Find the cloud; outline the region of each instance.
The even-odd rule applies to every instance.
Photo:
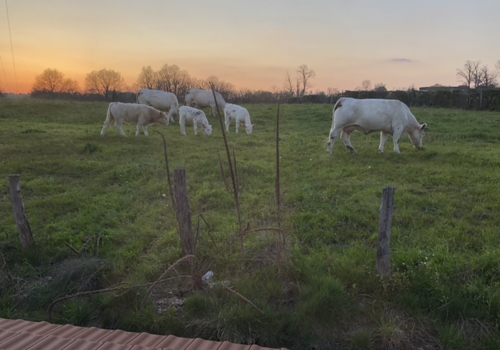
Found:
[[[395,58],[388,60],[389,62],[404,63],[411,63],[415,62],[414,60],[406,58]]]

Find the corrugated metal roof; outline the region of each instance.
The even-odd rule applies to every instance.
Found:
[[[170,335],[166,336],[146,333],[137,333],[118,330],[110,330],[93,327],[81,327],[70,325],[60,325],[43,322],[32,322],[19,319],[13,320],[0,318],[0,350],[278,350],[255,345],[244,345],[227,342],[220,342],[204,340],[199,338],[194,339],[178,337]],[[279,350],[288,350],[281,347]]]

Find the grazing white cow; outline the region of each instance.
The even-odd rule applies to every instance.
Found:
[[[197,136],[197,129],[199,124],[202,127],[203,131],[206,135],[210,135],[212,132],[212,126],[208,124],[208,121],[205,114],[202,110],[187,106],[181,106],[179,109],[179,117],[180,131],[182,135],[186,135],[185,129],[185,125],[186,121],[193,122],[194,132]]]
[[[145,104],[162,111],[168,112],[169,121],[175,122],[173,116],[178,114],[178,109],[179,105],[178,100],[175,94],[168,92],[157,90],[152,90],[143,88],[145,89],[140,89],[137,93],[136,102],[139,104]]]
[[[140,128],[142,128],[145,136],[148,136],[147,128],[150,124],[157,123],[165,125],[169,125],[167,114],[152,107],[141,104],[129,103],[113,102],[109,104],[104,125],[101,131],[101,136],[105,135],[106,130],[111,122],[115,120],[115,126],[121,135],[126,136],[122,128],[123,122],[132,123],[137,123],[137,127],[135,135],[138,136],[140,132]]]
[[[192,107],[196,106],[200,108],[210,107],[213,115],[215,116],[216,110],[216,106],[212,91],[210,90],[204,90],[192,88],[188,90],[185,96],[185,104]],[[226,103],[221,94],[217,92],[215,92],[217,103],[219,108],[224,109],[226,105]]]
[[[252,134],[253,127],[256,124],[251,124],[250,117],[249,113],[247,109],[238,105],[227,103],[224,109],[226,131],[229,132],[229,128],[231,119],[234,119],[236,124],[236,133],[238,133],[238,129],[240,125],[245,126],[246,132],[248,134]]]
[[[389,135],[393,136],[394,146],[394,152],[400,153],[398,142],[401,137],[407,134],[413,144],[417,148],[422,148],[422,140],[427,123],[419,124],[414,116],[406,105],[398,100],[378,99],[358,99],[343,97],[336,102],[333,111],[333,117],[332,126],[330,131],[327,152],[331,154],[335,140],[340,135],[345,145],[351,152],[355,152],[350,140],[350,136],[353,131],[357,130],[367,134],[380,131],[380,139],[379,152],[383,152],[385,143]]]

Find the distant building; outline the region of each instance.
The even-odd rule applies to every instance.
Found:
[[[454,86],[449,86],[433,85],[435,86],[425,87],[421,87],[420,86],[419,91],[423,92],[430,91],[451,91],[449,92],[456,91],[465,91],[469,89],[466,85]]]

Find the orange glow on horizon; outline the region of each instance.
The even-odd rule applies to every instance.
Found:
[[[450,80],[450,75],[437,72],[431,72],[426,76],[411,75],[398,77],[399,71],[393,68],[384,70],[370,76],[367,71],[359,69],[352,74],[347,70],[330,72],[324,67],[308,66],[316,72],[316,77],[311,80],[313,86],[309,92],[326,91],[329,87],[340,91],[349,90],[354,90],[360,86],[363,80],[370,80],[373,88],[377,83],[384,83],[389,90],[400,89],[406,89],[412,85],[416,88],[435,84],[452,85],[456,84],[454,75]],[[237,91],[242,89],[271,91],[282,90],[287,70],[292,76],[295,72],[295,68],[286,68],[270,66],[239,67],[187,62],[185,66],[179,63],[172,62],[188,72],[192,78],[205,79],[211,76],[216,76],[221,80],[232,84]],[[110,64],[105,64],[100,67],[90,68],[79,66],[74,66],[61,60],[56,63],[49,63],[43,66],[43,62],[51,62],[51,56],[46,60],[39,60],[34,64],[22,64],[22,70],[17,71],[17,86],[12,71],[7,75],[8,81],[0,71],[0,89],[4,92],[10,92],[26,94],[31,91],[36,76],[40,75],[47,68],[56,69],[64,74],[64,77],[78,81],[80,92],[84,92],[85,87],[84,83],[86,75],[92,71],[105,68],[112,69],[121,73],[125,81],[125,88],[134,92],[137,78],[143,66],[148,66],[149,64],[139,65],[135,64],[129,68],[124,64],[114,67]],[[392,79],[392,84],[388,85],[386,78],[391,74],[395,75]],[[156,71],[161,68],[161,64],[151,67]]]
[[[278,2],[255,0],[250,3],[216,0],[218,6],[204,6],[202,11],[187,11],[184,3],[153,0],[138,4],[129,0],[115,1],[50,0],[44,1],[9,1],[9,27],[5,8],[0,10],[0,89],[4,92],[29,93],[36,77],[48,68],[56,69],[77,82],[83,91],[86,73],[105,68],[121,72],[128,87],[133,88],[142,67],[150,65],[156,72],[163,64],[176,65],[188,72],[192,78],[203,79],[213,75],[239,89],[282,91],[287,71],[294,75],[298,66],[305,64],[316,72],[311,93],[332,88],[340,91],[357,89],[364,80],[370,80],[372,86],[383,83],[388,90],[434,85],[458,85],[456,71],[466,60],[479,61],[493,70],[499,60],[496,34],[500,29],[497,15],[500,11],[500,1],[484,0],[487,5],[479,6],[473,2],[456,3],[451,1],[408,3],[383,2],[376,5],[366,0],[347,2],[340,7],[333,1],[319,0],[316,6],[300,1]],[[467,26],[463,25],[463,18],[467,18]]]

